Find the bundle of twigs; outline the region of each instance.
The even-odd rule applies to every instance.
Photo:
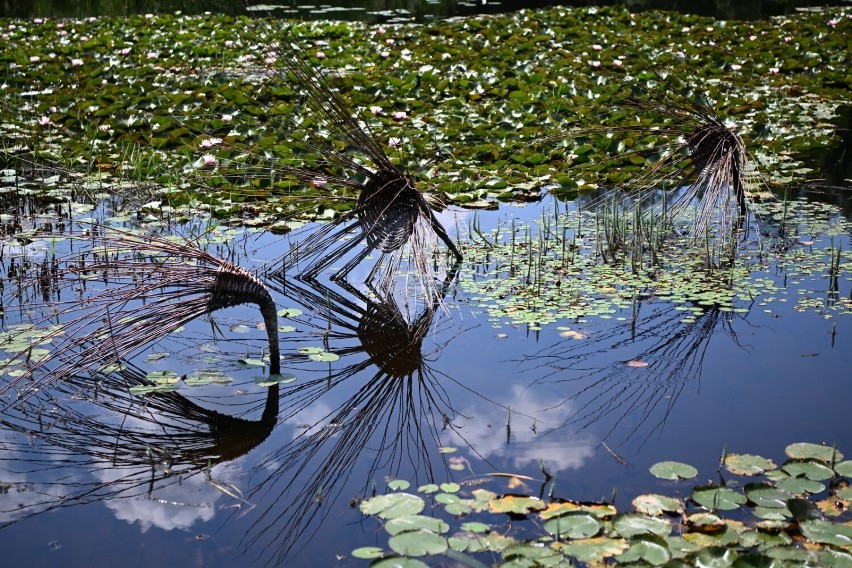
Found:
[[[308,129],[291,124],[288,145],[300,148],[303,156],[313,156],[319,159],[302,163],[270,162],[264,174],[293,179],[314,187],[335,187],[357,193],[357,202],[354,208],[301,240],[282,259],[282,272],[298,272],[314,276],[363,245],[335,274],[335,279],[343,279],[376,250],[381,256],[369,274],[372,279],[381,265],[390,273],[396,269],[399,256],[407,250],[422,281],[432,282],[428,259],[436,235],[459,261],[460,253],[435,215],[427,198],[416,186],[413,176],[391,162],[369,125],[359,119],[325,71],[310,61],[303,48],[295,43],[287,28],[270,19],[257,18],[246,23],[243,33],[259,52],[266,53],[277,80],[289,85],[302,96],[304,113],[311,119],[307,122],[321,127]],[[298,130],[299,136],[291,135]]]
[[[8,371],[16,367],[16,376],[0,389],[0,395],[22,384],[21,396],[85,370],[94,371],[126,358],[138,349],[169,334],[193,319],[221,308],[247,303],[258,304],[265,324],[270,353],[270,374],[280,374],[280,358],[275,304],[265,286],[251,273],[198,247],[190,241],[139,234],[122,230],[93,227],[87,233],[67,236],[71,241],[85,246],[84,251],[61,258],[46,258],[38,262],[26,258],[10,269],[3,306],[20,312],[22,322],[30,321],[18,333],[34,337],[30,345],[11,353],[3,367]],[[33,347],[48,345],[48,354],[32,357]],[[15,345],[14,329],[7,338]],[[34,384],[23,382],[35,378]]]

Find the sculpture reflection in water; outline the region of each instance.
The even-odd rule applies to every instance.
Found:
[[[412,481],[429,482],[452,478],[441,448],[451,432],[459,436],[453,421],[459,415],[453,407],[451,387],[464,389],[463,385],[431,367],[431,359],[437,357],[443,346],[457,334],[456,322],[441,316],[444,296],[457,275],[452,269],[436,288],[439,293],[409,318],[402,310],[390,289],[368,289],[365,293],[346,282],[323,282],[311,277],[281,279],[280,274],[271,276],[269,285],[299,304],[307,313],[296,320],[299,331],[285,336],[285,344],[295,346],[285,354],[288,367],[301,377],[314,375],[293,385],[282,385],[281,421],[287,424],[296,424],[299,430],[291,441],[258,461],[252,483],[255,487],[248,499],[264,504],[246,538],[247,547],[263,555],[275,553],[275,561],[282,561],[293,549],[307,543],[306,534],[316,532],[346,488],[354,492],[343,496],[347,499],[368,494],[370,485],[384,478],[401,476]],[[340,360],[320,370],[307,353],[300,353],[299,345],[321,343]],[[428,339],[435,347],[424,354],[424,343]]]
[[[589,329],[588,336],[576,341],[560,341],[526,356],[520,363],[523,372],[537,377],[529,389],[555,389],[553,396],[557,401],[551,408],[569,406],[573,410],[555,431],[566,429],[578,434],[594,426],[603,428],[599,438],[614,449],[634,441],[640,449],[652,436],[659,435],[666,426],[670,413],[682,395],[692,389],[699,390],[705,359],[714,338],[725,335],[739,348],[746,349],[739,341],[734,322],[748,325],[745,315],[722,311],[717,307],[708,307],[693,315],[694,321],[684,323],[684,312],[672,310],[669,305],[652,308],[651,314],[641,315],[637,306],[631,323],[610,327],[598,334]],[[564,396],[565,388],[570,388],[570,396]]]

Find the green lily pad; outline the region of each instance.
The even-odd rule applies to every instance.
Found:
[[[439,554],[447,551],[448,547],[447,539],[429,530],[420,529],[401,533],[395,535],[390,538],[388,543],[391,549],[401,554],[408,556],[421,556]]]
[[[602,537],[597,537],[593,538],[576,540],[566,543],[558,543],[558,548],[563,554],[575,558],[581,562],[592,564],[598,563],[607,558],[610,558],[622,553],[629,548],[629,544],[627,540],[622,538]]]
[[[852,460],[848,460],[842,462],[835,465],[835,472],[839,475],[846,477],[852,477]]]
[[[449,483],[444,483],[440,484],[440,489],[447,493],[455,493],[460,490],[460,486],[457,483],[451,482]]]
[[[788,457],[799,460],[813,459],[830,464],[843,460],[843,454],[834,448],[822,445],[810,443],[795,443],[785,447],[785,452]]]
[[[470,522],[461,523],[460,527],[462,530],[475,533],[487,533],[490,529],[490,525],[480,522],[472,521]]]
[[[725,487],[711,486],[703,486],[694,488],[691,495],[692,500],[704,507],[710,510],[733,510],[746,503],[747,499],[744,495]]]
[[[494,513],[508,513],[522,515],[526,514],[530,512],[544,509],[548,506],[542,501],[534,497],[509,495],[492,499],[488,504],[489,510]]]
[[[396,491],[409,489],[411,483],[406,480],[400,479],[395,479],[388,482],[389,489]]]
[[[852,526],[840,524],[836,524],[829,521],[819,520],[806,520],[799,523],[802,534],[810,540],[820,543],[844,547],[848,547],[852,546]]]
[[[629,549],[617,557],[617,561],[621,564],[633,562],[644,562],[652,566],[660,566],[666,563],[671,559],[671,554],[666,543],[662,538],[643,535],[632,539]]]
[[[414,531],[424,529],[439,534],[449,531],[449,525],[445,522],[437,518],[419,515],[410,515],[408,516],[395,517],[387,521],[384,525],[385,530],[391,535],[395,535],[407,531]]]
[[[146,375],[146,379],[153,382],[163,385],[177,383],[180,379],[175,371],[165,370],[163,371],[156,371],[150,372]]]
[[[640,513],[622,513],[613,518],[613,527],[619,535],[629,539],[637,535],[656,535],[662,537],[668,536],[671,532],[672,526],[669,522],[664,519],[650,516]]]
[[[770,460],[759,456],[747,454],[726,454],[724,461],[725,467],[732,473],[739,475],[751,476],[763,474],[765,471],[775,469],[776,465]]]
[[[583,539],[593,537],[600,532],[602,525],[594,516],[586,513],[570,513],[549,519],[545,522],[544,528],[548,533],[565,538],[576,539]]]
[[[655,494],[641,495],[635,498],[632,503],[637,511],[656,516],[660,516],[663,512],[676,513],[682,513],[684,509],[682,502],[678,499]]]
[[[798,460],[794,461],[789,461],[782,465],[782,470],[792,477],[802,477],[814,481],[823,481],[833,478],[835,474],[831,468],[816,460]]]
[[[384,553],[383,549],[376,547],[361,547],[352,551],[352,556],[356,558],[365,559],[373,559],[382,557]]]
[[[302,315],[303,311],[300,309],[290,307],[292,308],[285,308],[277,311],[277,315],[284,318],[294,318]]]
[[[787,500],[792,498],[791,494],[772,485],[764,483],[749,483],[744,488],[746,497],[753,503],[758,506],[773,508],[786,508],[786,504]]]
[[[425,506],[425,502],[419,497],[405,493],[393,493],[389,494],[375,496],[365,500],[360,505],[360,509],[364,514],[377,516],[384,519],[390,519],[405,516],[415,515],[421,512]]]
[[[249,358],[244,359],[239,359],[238,362],[243,365],[248,366],[265,366],[265,362],[261,359]]]
[[[817,481],[812,481],[808,479],[799,477],[789,477],[776,483],[777,488],[792,494],[803,494],[807,493],[814,494],[822,492],[825,489],[825,485]]]
[[[680,462],[672,461],[663,461],[655,464],[650,468],[650,472],[655,476],[659,478],[668,480],[691,479],[697,476],[698,472],[694,467]]]
[[[320,362],[333,362],[339,360],[340,358],[338,354],[323,351],[319,353],[311,353],[308,357],[312,360]]]
[[[288,373],[283,373],[274,375],[256,377],[255,382],[258,386],[267,387],[277,384],[285,384],[294,382],[296,379],[295,375]]]

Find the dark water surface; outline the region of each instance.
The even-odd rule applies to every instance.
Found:
[[[264,371],[238,364],[237,359],[259,358],[265,342],[252,309],[229,309],[197,322],[171,340],[152,346],[133,361],[144,373],[168,368],[182,374],[201,368],[215,368],[235,379],[229,385],[180,386],[169,410],[116,395],[117,405],[108,410],[109,380],[96,389],[83,383],[58,387],[38,413],[25,420],[13,409],[6,409],[0,437],[0,521],[5,565],[49,566],[118,565],[361,565],[348,554],[358,546],[386,546],[386,535],[372,518],[362,522],[356,499],[386,490],[387,479],[400,478],[416,483],[475,480],[495,471],[526,475],[536,480],[513,492],[539,493],[543,467],[556,478],[555,495],[580,500],[614,499],[622,509],[639,493],[687,493],[690,483],[681,487],[652,478],[647,467],[661,460],[679,460],[699,468],[698,482],[714,479],[722,451],[759,454],[780,461],[786,444],[803,441],[834,444],[844,452],[852,451],[849,423],[852,319],[814,308],[800,313],[793,307],[807,290],[822,289],[823,274],[787,283],[781,302],[756,302],[739,314],[709,309],[687,324],[669,302],[647,299],[606,319],[556,322],[537,330],[492,319],[464,288],[475,268],[468,263],[445,295],[418,347],[405,332],[381,319],[396,309],[411,323],[429,310],[403,293],[381,302],[359,287],[347,289],[328,282],[316,287],[272,280],[278,305],[303,311],[282,318],[283,331],[284,371],[295,374],[296,382],[281,385],[279,424],[272,430],[227,420],[223,414],[258,421],[267,390],[253,382]],[[246,268],[258,268],[281,253],[287,239],[254,232],[222,246],[216,253],[234,255]],[[533,222],[554,205],[545,203],[476,214],[483,231],[512,215]],[[314,362],[303,352],[305,347],[321,348],[341,357],[333,362]],[[850,298],[849,274],[840,279],[840,299]],[[765,276],[782,284],[785,272],[773,267]],[[648,368],[631,368],[627,361],[650,361]],[[848,233],[838,236],[845,251],[852,245]],[[580,340],[563,334],[565,326],[584,335]],[[459,224],[470,222],[471,214],[459,213]],[[323,302],[336,316],[320,315]],[[816,303],[829,301],[819,292]]]

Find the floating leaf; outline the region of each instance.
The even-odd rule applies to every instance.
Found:
[[[427,484],[419,487],[417,492],[429,494],[437,492],[441,488],[436,484]]]
[[[745,496],[730,489],[724,487],[712,486],[695,487],[692,492],[691,497],[695,502],[704,507],[711,510],[733,510],[748,501]]]
[[[427,530],[438,534],[447,532],[450,526],[445,522],[434,517],[418,515],[410,515],[406,516],[396,517],[388,520],[384,525],[385,530],[391,535],[395,535],[406,531]]]
[[[425,502],[419,497],[405,493],[391,493],[393,494],[380,495],[372,497],[363,501],[360,505],[360,509],[364,514],[377,516],[384,519],[389,519],[404,516],[415,515],[421,512],[425,506]]]
[[[744,488],[745,494],[750,501],[759,506],[773,508],[786,508],[786,504],[787,500],[792,498],[791,494],[772,485],[764,483],[749,483]]]
[[[738,475],[752,476],[762,474],[766,471],[775,469],[776,465],[770,460],[759,456],[748,454],[732,454],[726,454],[724,461],[725,467],[731,472]]]
[[[596,564],[606,558],[610,558],[623,552],[629,548],[627,540],[622,538],[596,537],[594,538],[577,540],[567,543],[557,543],[557,548],[563,552],[563,554],[573,557],[580,561],[589,564]]]
[[[384,552],[381,548],[375,547],[363,547],[353,550],[351,554],[353,557],[363,559],[370,559],[379,558],[383,556]]]
[[[340,358],[338,354],[323,351],[319,353],[311,353],[308,357],[312,360],[320,362],[333,362],[339,360]]]
[[[618,563],[626,563],[643,561],[653,566],[659,566],[666,563],[672,557],[664,540],[658,537],[644,535],[637,537],[631,541],[629,550],[617,557]]]
[[[476,533],[485,533],[490,530],[490,526],[487,524],[479,522],[465,522],[460,525],[460,528],[465,531]]]
[[[813,459],[821,461],[830,464],[843,460],[843,454],[834,448],[822,445],[810,443],[795,443],[785,447],[785,454],[792,459]]]
[[[689,479],[696,477],[698,473],[697,469],[687,464],[674,461],[663,461],[655,464],[650,468],[650,472],[655,476],[659,478],[668,480]]]
[[[449,483],[444,483],[440,484],[440,489],[447,493],[455,493],[460,490],[460,486],[457,483],[451,482]]]
[[[546,508],[546,504],[542,501],[534,497],[508,495],[493,499],[488,503],[489,511],[496,513],[509,513],[521,515],[527,514],[528,512],[541,510]]]
[[[846,477],[852,477],[852,460],[847,460],[849,461],[844,461],[835,465],[835,472],[839,475]]]
[[[180,378],[174,371],[166,370],[161,371],[156,371],[150,372],[146,375],[146,379],[153,382],[164,385],[165,384],[170,384],[177,383]]]
[[[243,365],[250,366],[265,366],[264,361],[260,359],[249,358],[245,359],[239,359],[238,362]]]
[[[260,376],[255,379],[255,384],[262,387],[268,387],[277,384],[285,384],[294,382],[296,379],[295,375],[288,373],[283,373],[279,374],[274,374],[267,376]]]
[[[848,547],[852,546],[852,526],[833,523],[829,521],[819,520],[806,520],[799,523],[802,534],[812,541],[844,547]]]
[[[613,518],[613,526],[619,535],[628,538],[643,534],[651,534],[663,537],[670,534],[672,527],[670,523],[664,519],[650,516],[640,513],[622,513]]]
[[[664,512],[679,513],[683,513],[683,503],[678,499],[655,494],[641,495],[635,498],[632,503],[637,510],[644,513],[656,516],[660,515]]]
[[[787,461],[782,467],[783,471],[792,477],[802,477],[814,481],[823,481],[833,478],[835,474],[831,468],[818,461],[812,460]]]
[[[411,556],[422,556],[444,553],[448,548],[447,539],[431,531],[422,529],[413,531],[403,532],[395,535],[390,538],[388,543],[391,549],[400,554]]]
[[[408,489],[411,483],[406,480],[400,479],[395,479],[388,482],[388,486],[390,489],[395,491]]]
[[[277,315],[284,318],[294,318],[302,315],[303,311],[300,309],[290,307],[292,308],[285,308],[277,311]]]
[[[553,518],[545,522],[544,528],[548,533],[565,538],[576,539],[581,539],[593,537],[599,533],[602,527],[601,523],[593,516],[587,513],[569,513]]]

